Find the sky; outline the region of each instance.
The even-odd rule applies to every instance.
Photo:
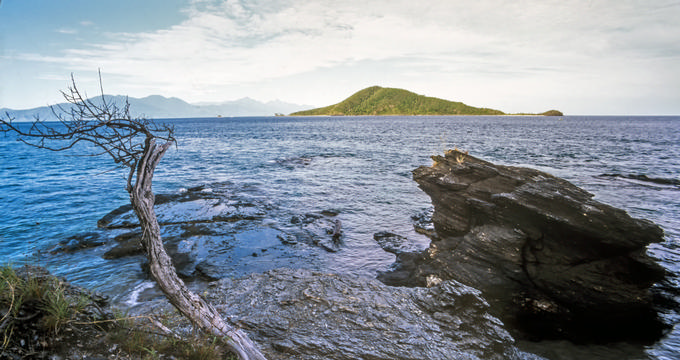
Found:
[[[508,112],[540,112],[554,108],[573,115],[680,115],[680,0],[407,0],[116,0],[0,0],[0,107],[23,109],[59,103],[72,73],[79,87],[91,95],[98,94],[97,72],[101,71],[105,93],[141,97],[155,94],[180,98],[191,103],[222,102],[247,97],[262,101],[278,100],[298,104],[325,106],[339,102],[359,90],[372,85],[401,88],[420,94]]]

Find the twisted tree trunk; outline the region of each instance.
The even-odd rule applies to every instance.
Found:
[[[147,138],[145,144],[145,150],[136,167],[137,174],[135,184],[129,190],[131,203],[139,219],[143,234],[142,243],[146,251],[150,266],[151,274],[172,305],[195,324],[205,331],[219,337],[226,338],[227,345],[244,360],[264,360],[266,359],[243,331],[228,324],[216,310],[216,309],[199,296],[190,291],[176,273],[171,259],[165,250],[160,233],[160,229],[154,209],[154,195],[152,191],[152,180],[155,169],[164,154],[171,145],[170,141],[157,145],[154,138]]]
[[[160,234],[160,228],[154,210],[154,196],[152,190],[152,179],[156,167],[167,150],[175,142],[173,126],[157,125],[144,118],[131,118],[128,100],[121,106],[107,100],[100,82],[101,96],[97,99],[88,99],[77,87],[72,74],[71,86],[61,94],[73,107],[52,106],[52,111],[61,124],[56,128],[37,118],[28,131],[14,125],[11,116],[6,119],[0,115],[0,133],[14,132],[18,135],[17,140],[38,148],[59,151],[69,150],[81,142],[89,143],[100,149],[93,156],[107,154],[111,156],[115,163],[128,168],[127,191],[143,232],[142,244],[147,253],[152,276],[173,306],[204,331],[224,339],[229,347],[244,360],[265,360],[263,356],[243,331],[226,323],[219,313],[203,299],[190,291],[176,273],[171,260],[164,248]],[[156,144],[156,139],[165,140],[162,145]]]

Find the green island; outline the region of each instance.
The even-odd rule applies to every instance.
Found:
[[[325,107],[291,113],[290,116],[339,116],[346,115],[350,116],[369,115],[507,115],[503,111],[487,108],[479,108],[470,106],[463,103],[419,95],[404,89],[392,88],[385,88],[378,86],[372,86],[359,91],[339,103]],[[558,110],[551,110],[540,114],[521,114],[528,115],[563,116]]]

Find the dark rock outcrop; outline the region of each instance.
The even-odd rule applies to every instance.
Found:
[[[50,254],[65,253],[71,253],[77,251],[100,246],[105,243],[100,234],[95,232],[88,232],[71,236],[66,239],[61,241],[54,247],[49,250]]]
[[[663,240],[663,231],[650,221],[631,218],[626,212],[593,200],[593,195],[560,178],[533,169],[495,165],[455,150],[434,158],[434,166],[414,169],[414,179],[432,199],[434,210],[432,218],[437,235],[433,240],[429,249],[421,253],[400,253],[392,271],[378,276],[383,282],[393,285],[424,286],[441,280],[454,279],[481,290],[494,309],[494,313],[530,337],[567,338],[578,341],[653,340],[661,335],[663,327],[654,309],[650,286],[664,278],[664,270],[646,255],[646,245]]]
[[[115,259],[128,256],[140,255],[144,254],[144,252],[141,241],[142,234],[140,230],[131,232],[124,233],[115,237],[114,240],[116,241],[117,245],[112,248],[105,253],[101,256],[106,259]]]
[[[210,284],[205,294],[206,298],[232,322],[248,330],[252,339],[261,346],[268,359],[371,359],[375,360],[426,359],[517,359],[513,338],[504,330],[500,321],[488,313],[488,304],[480,295],[479,291],[451,280],[430,288],[389,287],[373,279],[321,273],[305,270],[277,269],[258,274],[251,274],[237,280],[226,278]]]

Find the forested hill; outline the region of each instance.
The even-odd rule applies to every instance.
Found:
[[[503,115],[504,113],[498,110],[472,107],[459,102],[449,101],[437,98],[420,95],[401,89],[374,86],[359,91],[340,103],[326,107],[292,113],[291,115]]]

